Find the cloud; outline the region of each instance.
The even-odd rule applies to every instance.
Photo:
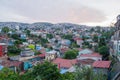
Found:
[[[98,10],[91,8],[83,6],[81,6],[78,8],[71,9],[71,11],[69,11],[70,15],[69,13],[68,20],[79,23],[82,23],[93,22],[97,23],[95,22],[102,22],[106,20],[106,18],[105,14],[104,14]]]
[[[104,14],[100,11],[96,9],[81,5],[82,4],[76,5],[75,2],[73,4],[73,0],[21,0],[23,1],[19,0],[10,0],[12,1],[6,0],[1,0],[2,7],[0,8],[3,12],[3,14],[1,12],[0,14],[2,14],[3,16],[8,15],[9,17],[10,18],[4,17],[8,20],[12,20],[14,21],[16,20],[21,21],[32,22],[37,21],[56,22],[54,23],[63,22],[68,22],[79,23],[96,22],[101,22],[105,20],[106,20],[105,14]],[[10,14],[11,16],[11,17],[9,16]],[[4,6],[4,10],[3,8]],[[18,16],[15,16],[16,15]],[[14,18],[11,18],[12,17]]]

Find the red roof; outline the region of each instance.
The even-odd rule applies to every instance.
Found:
[[[93,53],[91,54],[81,54],[80,57],[101,57],[103,56],[98,53]]]
[[[76,41],[77,40],[83,40],[81,38],[77,37],[73,39]]]
[[[79,63],[83,65],[92,65],[93,64],[95,60],[91,59],[84,59],[82,60],[77,60],[78,62]]]
[[[63,53],[64,53],[70,49],[68,48],[62,48],[59,50]]]
[[[58,65],[59,64],[61,68],[69,68],[76,64],[77,62],[77,60],[75,59],[71,60],[59,58],[57,58],[52,62]]]
[[[77,48],[77,50],[82,51],[80,50],[84,50],[81,48]]]
[[[95,61],[92,66],[98,68],[109,68],[111,63],[111,61]]]
[[[41,57],[45,57],[45,53],[41,54],[39,56]]]
[[[1,65],[5,66],[6,67],[16,66],[17,67],[21,64],[23,63],[19,61],[11,61],[5,60],[7,61],[2,61]]]

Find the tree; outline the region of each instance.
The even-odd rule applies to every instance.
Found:
[[[96,35],[93,36],[93,41],[96,42],[98,42],[98,36]]]
[[[90,48],[91,50],[92,46],[89,42],[85,41],[84,40],[83,47],[84,48]]]
[[[18,40],[17,40],[13,43],[17,46],[20,44],[22,44],[22,41]]]
[[[29,37],[30,34],[30,30],[26,30],[26,33]]]
[[[75,43],[77,42],[72,42],[71,47],[74,48],[79,48],[80,46]]]
[[[27,72],[20,76],[20,80],[41,80],[39,79],[35,79],[32,74],[32,72],[33,71],[29,70]]]
[[[70,39],[72,39],[72,35],[70,34],[65,34],[61,37],[64,39],[72,40]]]
[[[91,28],[90,31],[93,32],[94,30],[94,28]]]
[[[10,36],[14,39],[20,39],[19,35],[17,34],[13,34]]]
[[[35,51],[35,55],[38,55],[42,53],[39,51]]]
[[[33,68],[33,70],[31,74],[31,76],[35,77],[33,78],[38,78],[38,77],[42,79],[40,80],[62,80],[60,79],[61,77],[60,73],[57,67],[58,66],[46,61],[42,64],[39,64]]]
[[[97,73],[97,74],[93,72],[93,69],[89,67],[82,66],[80,67],[76,67],[76,72],[74,73],[75,77],[75,79],[73,80],[107,80],[107,77],[105,76],[101,73]]]
[[[41,38],[40,41],[41,45],[43,46],[47,45],[45,44],[48,43],[48,40],[43,38]]]
[[[9,32],[9,28],[7,27],[3,27],[2,30],[3,33],[8,33]]]
[[[78,51],[76,50],[68,50],[68,51],[64,53],[64,57],[62,58],[69,59],[75,59],[77,57],[78,53]]]
[[[99,47],[106,46],[106,42],[104,37],[101,37],[98,44]]]
[[[20,49],[15,46],[8,46],[8,55],[18,55],[21,51],[21,49]]]
[[[53,37],[53,35],[51,34],[47,34],[47,38],[52,39]]]
[[[3,68],[0,72],[0,80],[21,80],[19,74],[18,74],[7,68]]]
[[[109,48],[107,46],[103,46],[99,48],[98,47],[98,51],[101,55],[105,55],[109,53]]]
[[[29,36],[30,36],[31,31],[27,29],[24,29],[24,33]]]
[[[75,78],[74,73],[70,73],[68,72],[66,73],[60,75],[62,75],[62,79],[60,80],[75,80]]]

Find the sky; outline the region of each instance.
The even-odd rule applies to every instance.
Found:
[[[107,26],[111,25],[111,23],[115,22],[116,18],[116,16],[120,14],[120,4],[119,6],[120,0],[0,0],[0,22],[9,22],[7,21],[14,22],[22,22],[26,23],[43,22],[60,23],[70,23],[81,24],[93,26]]]

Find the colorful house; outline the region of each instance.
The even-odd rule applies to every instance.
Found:
[[[79,55],[84,54],[92,54],[94,52],[92,50],[88,49],[84,49],[80,51],[79,50]]]
[[[92,65],[94,72],[98,73],[102,73],[103,74],[108,75],[109,69],[110,69],[111,61],[95,61]]]
[[[49,61],[50,60],[54,60],[57,56],[57,51],[51,50],[53,51],[46,52],[45,59]]]
[[[5,61],[1,61],[0,65],[2,65],[4,67],[10,68],[12,70],[16,72],[19,72],[17,71],[22,70],[22,62],[20,61],[15,61],[3,60]]]
[[[71,60],[67,59],[57,58],[54,60],[53,59],[53,63],[59,66],[58,67],[60,70],[61,75],[62,74],[67,72],[68,70],[68,69],[77,64],[77,60],[75,59]]]
[[[20,55],[23,57],[35,56],[34,55],[34,53],[31,49],[27,48],[26,49],[22,51]]]
[[[102,60],[102,55],[101,55],[98,53],[94,53],[90,54],[82,54],[78,56],[77,57],[78,61],[79,60],[91,59],[95,61]]]
[[[77,37],[73,39],[75,40],[73,41],[76,41],[77,45],[79,45],[81,48],[82,46],[83,41],[84,42],[81,38]]]
[[[20,37],[22,39],[26,39],[27,38],[26,34],[21,34]]]
[[[6,52],[7,54],[7,44],[3,43],[0,43],[0,57],[2,57]]]

